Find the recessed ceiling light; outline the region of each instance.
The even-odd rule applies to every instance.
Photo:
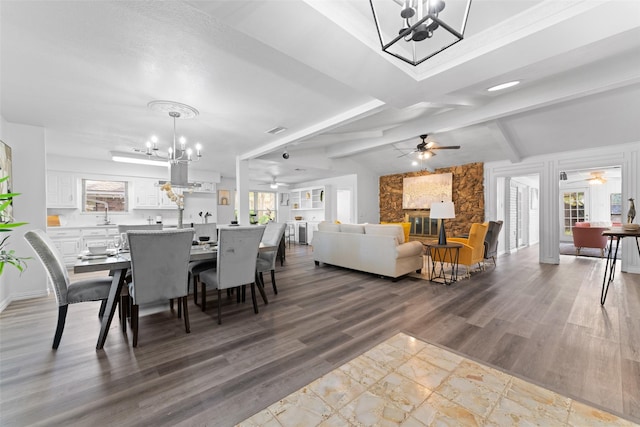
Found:
[[[413,160],[411,164],[413,165],[411,166],[417,166],[418,164],[419,163],[415,160]]]
[[[519,84],[521,82],[519,81],[512,81],[505,83],[501,84],[488,88],[487,91],[497,91],[512,87]]]
[[[270,134],[275,135],[279,134],[287,130],[287,128],[281,126],[277,126],[265,132],[266,133]]]

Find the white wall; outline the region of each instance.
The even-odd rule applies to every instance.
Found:
[[[217,209],[218,217],[217,224],[230,224],[235,218],[235,202],[236,186],[236,182],[235,178],[224,178],[223,176],[218,187],[219,190],[227,190],[230,192],[230,196],[229,205],[218,205]]]
[[[559,264],[559,172],[566,170],[574,170],[621,166],[622,186],[623,212],[627,212],[629,205],[628,198],[633,197],[637,200],[640,194],[640,142],[605,146],[595,149],[586,149],[579,152],[568,152],[542,156],[535,156],[518,163],[511,163],[507,161],[485,163],[484,168],[487,197],[485,203],[485,217],[496,217],[497,195],[497,180],[501,177],[540,174],[540,262],[555,264]],[[632,239],[623,239],[623,252],[621,266],[622,271],[640,274],[640,257]]]
[[[45,132],[43,128],[31,126],[19,125],[7,122],[0,116],[0,138],[12,148],[13,168],[13,190],[22,194],[14,199],[14,216],[17,221],[26,221],[28,224],[13,231],[10,240],[10,246],[19,256],[35,256],[31,248],[23,238],[24,233],[31,229],[46,229],[46,183]],[[7,265],[3,274],[0,278],[0,310],[4,309],[12,300],[41,296],[47,294],[47,277],[44,269],[37,259],[31,259],[25,272],[21,274],[15,269]]]

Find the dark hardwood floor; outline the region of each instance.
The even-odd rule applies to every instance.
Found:
[[[53,425],[186,425],[231,426],[401,331],[458,352],[573,398],[592,404],[640,423],[640,275],[618,273],[604,307],[598,303],[605,260],[562,255],[560,266],[538,264],[538,247],[499,257],[497,265],[448,287],[411,277],[394,282],[367,274],[324,265],[314,267],[309,246],[294,246],[288,251],[285,266],[277,269],[278,295],[274,295],[267,277],[268,306],[260,303],[260,314],[254,315],[249,297],[244,305],[224,297],[222,325],[216,323],[215,291],[209,293],[209,308],[205,314],[190,300],[191,334],[185,334],[183,324],[170,310],[140,318],[139,347],[131,348],[131,332],[122,333],[118,319],[114,319],[104,350],[94,350],[99,330],[98,302],[71,305],[59,350],[50,350],[58,311],[53,297],[12,302],[0,316],[0,426]]]

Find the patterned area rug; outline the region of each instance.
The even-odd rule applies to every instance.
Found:
[[[639,425],[571,399],[407,335],[401,333],[272,405],[237,426],[285,427],[290,426],[409,426],[413,427],[436,426],[636,426]]]

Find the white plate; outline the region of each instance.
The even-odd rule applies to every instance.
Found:
[[[86,254],[81,257],[81,259],[88,260],[104,259],[108,258],[108,255],[106,254]]]

